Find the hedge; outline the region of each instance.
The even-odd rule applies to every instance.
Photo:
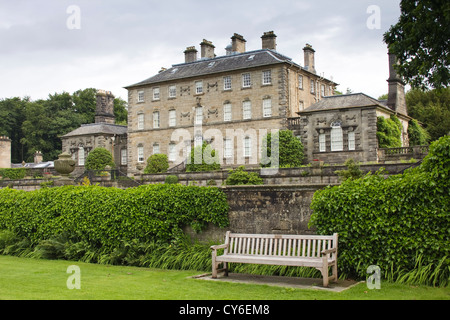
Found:
[[[430,152],[420,167],[408,170],[404,174],[387,177],[381,174],[368,174],[359,179],[348,179],[339,186],[328,187],[315,193],[311,205],[313,212],[309,226],[314,226],[319,234],[339,233],[339,265],[342,273],[365,278],[368,265],[378,265],[383,271],[394,270],[402,270],[409,271],[414,269],[419,256],[424,265],[437,265],[441,260],[441,269],[448,282],[450,266],[450,193],[450,137],[446,136],[430,145]]]
[[[125,241],[135,240],[145,242],[152,240],[170,241],[180,235],[183,225],[189,225],[198,231],[203,229],[207,223],[212,223],[220,227],[226,227],[228,223],[228,206],[225,194],[217,188],[192,186],[184,186],[177,184],[144,185],[126,190],[94,186],[68,186],[53,188],[46,188],[34,191],[20,191],[7,188],[0,190],[0,230],[9,230],[21,238],[27,238],[34,246],[43,240],[55,238],[64,234],[95,246],[110,249],[116,248]]]

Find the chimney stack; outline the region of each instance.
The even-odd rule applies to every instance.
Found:
[[[204,40],[200,43],[201,49],[201,58],[203,58],[210,59],[215,57],[214,49],[215,47],[212,43],[212,42],[205,39],[202,39]]]
[[[243,53],[246,51],[246,47],[245,49],[246,44],[246,40],[244,39],[242,35],[235,33],[234,34],[231,38],[232,42],[232,52]]]
[[[389,78],[387,79],[388,85],[388,93],[387,106],[394,111],[402,114],[407,116],[407,109],[405,97],[404,86],[405,84],[402,79],[398,76],[396,71],[394,65],[398,64],[398,60],[394,54],[388,52],[389,62]]]
[[[262,49],[269,49],[277,51],[276,50],[276,36],[273,31],[267,31],[269,32],[264,32],[263,36],[261,36],[262,42]]]
[[[114,108],[114,95],[109,91],[101,90],[97,90],[96,99],[95,123],[104,123],[113,124],[115,123]]]
[[[303,47],[304,55],[304,67],[306,70],[315,74],[316,73],[314,59],[314,53],[315,51],[310,44],[306,44],[304,48]]]
[[[41,151],[36,151],[34,154],[34,163],[37,164],[42,163],[43,161],[43,153],[42,155]]]
[[[185,63],[193,62],[197,60],[197,52],[198,52],[195,47],[196,46],[190,46],[192,47],[187,47],[185,51],[184,50],[185,58]]]

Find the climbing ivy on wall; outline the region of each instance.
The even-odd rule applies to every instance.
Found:
[[[402,131],[402,126],[400,121],[395,115],[391,115],[391,118],[386,118],[381,116],[377,118],[377,131],[376,135],[378,140],[379,148],[384,148],[401,147],[402,145],[401,135]]]

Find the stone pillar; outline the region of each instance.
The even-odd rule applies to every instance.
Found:
[[[0,168],[11,168],[11,141],[8,137],[4,136],[0,136]]]

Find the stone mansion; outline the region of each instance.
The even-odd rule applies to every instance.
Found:
[[[184,51],[185,62],[160,71],[158,74],[135,84],[125,87],[128,91],[128,171],[133,172],[143,164],[150,155],[157,153],[166,153],[172,166],[184,160],[191,147],[199,145],[205,140],[213,144],[214,149],[218,150],[220,163],[224,165],[259,164],[262,136],[273,129],[287,128],[289,118],[296,117],[298,112],[321,100],[325,96],[333,95],[337,84],[316,74],[314,59],[314,50],[309,44],[304,47],[304,66],[300,66],[289,58],[276,51],[276,35],[272,32],[265,32],[262,37],[262,45],[260,50],[246,51],[246,40],[240,34],[234,34],[224,56],[216,56],[212,42],[204,39],[200,44],[200,59],[196,47],[189,47]]]
[[[362,93],[342,95],[334,95],[336,83],[317,74],[314,59],[315,51],[308,43],[303,47],[304,63],[300,65],[277,51],[276,36],[272,30],[261,35],[261,50],[246,51],[246,41],[242,35],[234,34],[224,56],[216,56],[212,41],[204,40],[200,43],[200,58],[194,45],[184,51],[184,63],[176,64],[169,68],[162,68],[159,73],[139,82],[125,87],[128,91],[128,127],[117,126],[107,108],[111,93],[101,91],[97,99],[98,110],[95,124],[86,125],[63,137],[63,151],[69,152],[81,167],[89,150],[97,145],[106,146],[112,151],[116,164],[130,175],[141,172],[149,156],[158,153],[167,154],[171,168],[184,164],[192,148],[208,141],[218,153],[216,160],[225,168],[240,165],[257,166],[261,157],[262,137],[273,130],[290,129],[302,141],[307,161],[316,159],[331,163],[343,163],[349,156],[358,161],[376,161],[378,145],[376,135],[377,117],[396,114],[402,123],[404,145],[408,144],[406,131],[409,119],[404,98],[404,83],[397,76],[393,68],[396,61],[394,56],[389,55],[388,101],[377,100]],[[83,134],[91,134],[91,138],[83,138]]]

